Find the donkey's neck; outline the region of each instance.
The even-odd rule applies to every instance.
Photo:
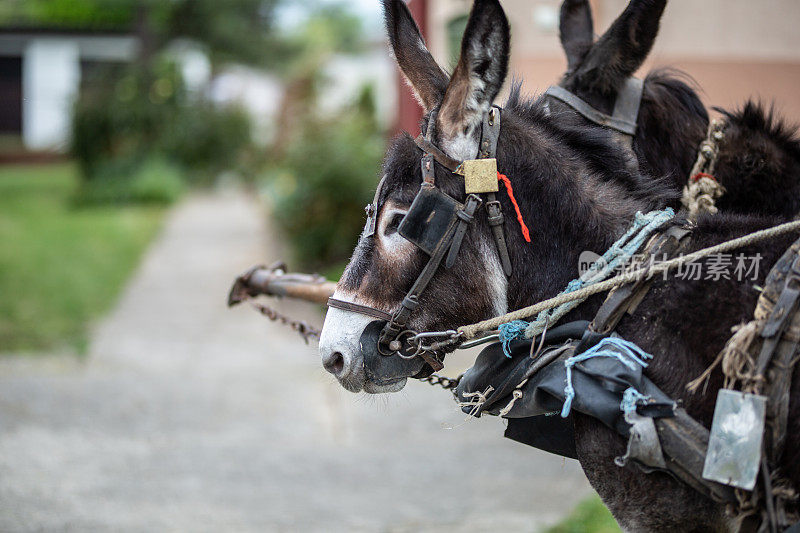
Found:
[[[521,235],[513,207],[506,194],[500,196],[506,218],[506,231],[514,272],[508,284],[507,301],[509,309],[516,309],[560,293],[569,281],[579,276],[579,257],[585,252],[603,253],[628,229],[636,213],[663,208],[669,200],[670,193],[650,180],[630,173],[625,164],[625,155],[604,132],[556,132],[545,116],[521,117],[506,112],[498,154],[499,169],[510,178],[525,221],[531,232],[531,243],[525,242]]]

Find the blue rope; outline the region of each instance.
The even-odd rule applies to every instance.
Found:
[[[565,361],[566,374],[565,399],[561,414],[562,418],[568,418],[575,395],[575,391],[572,382],[572,369],[577,363],[598,357],[607,357],[616,359],[629,368],[634,371],[637,363],[645,369],[648,365],[646,361],[652,359],[652,355],[648,354],[631,342],[615,337],[604,338],[600,343],[580,354],[569,358]],[[625,401],[623,397],[623,405]]]
[[[635,412],[639,402],[645,402],[651,399],[650,396],[642,394],[632,387],[631,387],[624,391],[622,400],[619,408],[627,415]]]
[[[522,320],[517,320],[501,325],[499,328],[499,338],[502,344],[503,351],[506,357],[511,358],[512,356],[510,350],[510,343],[517,338],[522,338],[529,324]]]
[[[637,213],[631,228],[606,251],[602,258],[591,265],[587,272],[577,279],[571,281],[561,294],[567,294],[608,279],[616,270],[625,264],[644,244],[652,233],[675,216],[674,212],[670,207],[660,211],[655,211],[645,214]],[[510,357],[509,343],[519,338],[533,338],[541,334],[547,325],[553,325],[586,300],[582,299],[577,301],[569,302],[550,310],[541,312],[532,322],[514,321],[500,327],[500,339],[503,344],[504,353]],[[521,328],[521,323],[527,324],[526,328]]]

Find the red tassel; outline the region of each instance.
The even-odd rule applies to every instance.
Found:
[[[524,221],[518,204],[514,196],[511,183],[508,177],[498,172],[498,180],[504,183],[509,197],[514,207],[523,236],[528,243],[531,243],[530,232]]]
[[[700,172],[691,177],[691,181],[696,182],[700,180],[702,178],[706,178],[710,179],[714,181],[717,181],[715,177],[713,175],[706,173]]]

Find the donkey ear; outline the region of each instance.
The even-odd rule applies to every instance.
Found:
[[[438,125],[446,146],[458,146],[458,149],[451,149],[451,155],[465,159],[474,157],[469,141],[473,138],[477,128],[481,125],[483,114],[489,110],[504,82],[508,72],[510,44],[510,32],[508,20],[498,0],[476,0],[469,18],[462,42],[460,58],[444,97],[439,114]],[[477,140],[473,149],[477,154]]]
[[[641,66],[652,48],[659,29],[659,25],[667,0],[631,0],[626,9],[592,48],[584,61],[576,72],[578,83],[582,88],[599,90],[603,93],[608,94],[614,91]]]
[[[568,60],[568,70],[572,71],[579,65],[591,48],[594,41],[594,32],[591,8],[588,0],[565,0],[562,4],[560,14],[560,39]]]
[[[422,37],[421,33],[408,8],[403,0],[382,0],[387,30],[392,48],[399,66],[426,112],[433,108],[442,100],[449,80],[447,76],[438,65],[428,50]]]

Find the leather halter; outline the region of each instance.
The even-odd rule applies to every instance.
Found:
[[[631,77],[627,79],[617,95],[612,116],[598,110],[582,99],[560,86],[552,86],[544,94],[565,104],[589,121],[612,131],[615,142],[626,151],[627,155],[626,167],[632,172],[638,172],[638,160],[633,148],[633,139],[636,133],[638,121],[638,116],[643,95],[644,84],[643,80]],[[549,110],[549,104],[545,103],[545,108]]]
[[[415,201],[431,194],[445,197],[458,206],[455,217],[433,247],[424,250],[430,255],[430,259],[403,300],[399,309],[393,314],[368,306],[330,298],[327,303],[330,307],[360,314],[387,322],[381,333],[378,345],[378,352],[386,356],[399,352],[403,347],[399,341],[407,332],[407,325],[412,313],[419,307],[419,298],[443,262],[448,269],[453,265],[463,241],[468,226],[474,221],[475,213],[484,201],[476,194],[468,194],[463,206],[436,188],[434,161],[455,174],[463,163],[450,157],[432,143],[438,110],[434,110],[431,114],[425,134],[418,136],[414,143],[424,152],[421,160],[422,186]],[[487,193],[487,214],[503,268],[507,276],[511,276],[511,266],[504,233],[504,217],[495,193]],[[496,153],[500,130],[501,108],[495,106],[483,116],[478,159],[493,158]],[[379,184],[373,203],[367,207],[368,219],[362,237],[374,237],[377,212],[377,204],[385,178]],[[424,350],[418,350],[418,354],[436,371],[444,366],[435,355]]]
[[[591,122],[629,136],[635,136],[637,128],[638,115],[643,93],[643,80],[635,78],[629,78],[620,90],[616,99],[613,115],[606,114],[596,109],[579,97],[560,86],[553,86],[548,89],[545,94],[564,103]]]
[[[378,352],[387,357],[403,349],[400,338],[408,334],[407,325],[413,313],[419,307],[419,299],[444,260],[447,269],[453,265],[468,227],[474,221],[475,213],[484,201],[476,194],[468,194],[463,205],[450,198],[458,206],[455,223],[449,225],[435,243],[429,243],[425,250],[430,255],[430,259],[402,301],[399,309],[393,314],[368,306],[330,298],[327,306],[387,321],[378,340]],[[638,166],[632,147],[632,139],[636,132],[638,115],[643,89],[643,81],[630,77],[619,92],[612,115],[604,114],[562,87],[551,87],[545,94],[561,101],[592,122],[611,129],[617,134],[617,140],[631,154],[630,167]],[[458,173],[463,164],[447,155],[433,143],[434,131],[438,110],[434,109],[431,113],[425,134],[417,137],[414,141],[424,154],[421,160],[422,186],[415,201],[436,190],[434,161],[454,173]],[[504,232],[504,216],[495,192],[486,193],[487,220],[493,235],[504,273],[508,278],[513,273]],[[501,108],[494,106],[483,115],[478,159],[495,158],[500,130]],[[373,203],[367,207],[368,218],[362,237],[373,237],[376,226],[378,201],[385,179],[379,183]],[[434,353],[419,349],[417,353],[436,371],[444,366]],[[439,191],[439,196],[449,197]]]

